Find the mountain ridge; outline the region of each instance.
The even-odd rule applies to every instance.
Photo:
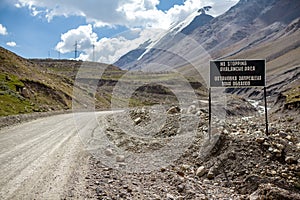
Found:
[[[179,40],[186,35],[190,34],[192,32],[197,28],[203,26],[213,19],[213,17],[204,13],[194,12],[183,21],[173,25],[166,31],[162,33],[160,37],[153,40],[151,39],[142,44],[136,49],[130,51],[124,55],[120,57],[120,59],[113,64],[123,69],[131,69],[135,68],[129,65],[143,59],[144,55],[148,53],[152,55],[153,49],[166,49],[165,47],[161,47],[166,43],[170,43],[174,40]],[[136,67],[139,64],[135,64]],[[137,67],[140,68],[142,67]]]
[[[249,45],[258,45],[263,41],[268,42],[276,32],[280,32],[293,21],[300,17],[298,11],[300,8],[300,2],[295,0],[283,1],[285,0],[272,0],[268,1],[262,0],[258,0],[250,1],[242,0],[222,15],[210,20],[209,22],[190,31],[188,31],[187,37],[193,40],[205,50],[209,54],[212,59],[224,58],[234,54],[235,51],[241,51],[245,48],[249,48]],[[141,68],[148,63],[151,63],[154,57],[166,65],[172,65],[179,63],[170,61],[170,57],[159,51],[160,49],[168,51],[170,48],[177,49],[185,54],[189,54],[190,50],[195,48],[192,44],[189,48],[187,42],[182,42],[187,45],[186,51],[178,49],[183,47],[181,46],[176,46],[179,41],[184,40],[185,35],[181,34],[174,35],[167,40],[163,40],[158,44],[152,47],[152,50],[143,53],[143,57],[137,57],[134,62],[131,56],[130,63],[118,65],[120,63],[116,61],[116,65],[122,68],[130,69]],[[227,49],[225,54],[223,49]],[[122,58],[123,60],[126,56],[125,54]],[[184,65],[184,63],[182,63],[177,66]],[[260,38],[265,40],[256,40]],[[195,57],[198,55],[190,56],[191,57]],[[191,28],[194,25],[190,24]],[[186,28],[188,29],[189,25]]]
[[[175,35],[155,46],[140,58],[135,61],[124,66],[126,69],[153,70],[176,70],[185,75],[191,76],[200,74],[207,84],[209,75],[209,60],[228,59],[265,59],[267,66],[267,75],[268,98],[272,106],[279,102],[282,104],[277,107],[286,107],[287,102],[294,102],[294,107],[298,109],[299,105],[298,93],[293,91],[299,91],[299,72],[300,61],[299,57],[300,53],[300,1],[294,0],[256,0],[250,1],[246,0],[242,0],[223,14],[211,20],[207,24],[196,28],[187,35],[181,34]],[[259,88],[235,89],[232,93],[241,94],[245,97],[249,97],[258,99],[262,99],[263,91]],[[283,80],[290,80],[289,76],[296,77],[292,83]],[[156,65],[159,66],[159,69],[151,67]],[[282,98],[286,100],[280,101],[276,98]],[[288,96],[291,96],[293,100],[290,101]],[[275,77],[281,77],[279,80]]]

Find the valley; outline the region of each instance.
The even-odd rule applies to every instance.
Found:
[[[166,199],[170,200],[191,199],[209,200],[214,199],[237,199],[248,200],[271,199],[300,199],[300,20],[300,2],[296,0],[241,0],[222,15],[214,17],[208,14],[209,7],[204,7],[178,23],[174,23],[169,29],[139,44],[137,48],[126,53],[113,64],[85,61],[78,59],[24,58],[4,47],[0,48],[0,199]],[[219,69],[223,72],[255,72],[255,66],[245,68],[242,60],[266,60],[266,87],[249,87],[251,80],[261,81],[263,77],[253,75],[241,76],[242,83],[237,81],[237,76],[226,77],[218,76],[215,81],[235,81],[235,88],[210,87],[210,61],[233,60]],[[267,117],[265,115],[264,88],[266,92]]]

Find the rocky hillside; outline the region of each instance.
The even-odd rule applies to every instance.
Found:
[[[79,61],[44,59],[25,59],[1,47],[0,50],[0,102],[0,116],[15,114],[63,110],[67,110],[72,108],[72,100],[76,100],[73,92],[76,75],[83,62]],[[97,66],[104,67],[107,69],[102,78],[105,83],[101,90],[101,94],[96,95],[95,104],[96,109],[106,109],[109,105],[111,89],[106,87],[107,83],[117,80],[124,72],[116,67],[98,63]],[[90,95],[84,88],[80,88],[79,90],[84,97]]]
[[[34,112],[68,109],[71,105],[72,93],[72,81],[67,78],[54,75],[46,72],[43,68],[27,59],[22,58],[11,52],[1,47],[0,50],[0,90],[0,116],[14,114]]]
[[[42,59],[25,59],[3,48],[0,48],[0,107],[0,116],[36,112],[66,110],[78,108],[86,110],[104,110],[110,108],[112,98],[120,98],[113,94],[116,85],[123,83],[127,86],[123,92],[129,88],[135,87],[134,91],[127,91],[132,96],[121,97],[117,106],[122,108],[124,102],[128,102],[128,106],[132,107],[144,105],[150,105],[162,103],[171,104],[177,102],[176,95],[167,87],[179,88],[182,83],[176,74],[167,72],[163,73],[142,73],[138,72],[134,73],[129,73],[114,66],[100,63],[83,63],[82,61],[68,60]],[[204,96],[206,91],[203,85],[191,78],[189,81],[198,96]],[[93,71],[87,71],[89,75],[83,77],[79,75],[86,66],[91,66]],[[101,75],[98,74],[103,71]]]

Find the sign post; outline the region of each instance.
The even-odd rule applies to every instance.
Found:
[[[267,110],[266,89],[265,85],[266,79],[266,64],[265,60],[220,60],[216,61],[210,61],[210,72],[209,105],[209,138],[211,133],[211,87],[225,87],[232,88],[236,87],[240,88],[249,87],[264,87],[265,114],[266,126],[266,133],[268,136],[268,125]]]
[[[264,87],[264,94],[265,108],[265,117],[266,131],[266,135],[269,135],[268,126],[268,115],[267,106],[267,102],[266,95],[267,97],[266,91],[266,87]]]

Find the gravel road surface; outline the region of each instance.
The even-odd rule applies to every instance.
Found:
[[[5,128],[0,130],[0,199],[62,199],[66,198],[79,199],[85,198],[85,182],[84,178],[88,168],[88,155],[78,135],[78,131],[95,129],[98,125],[96,120],[92,120],[96,116],[104,115],[110,112],[99,112],[97,113],[89,113],[65,114],[38,119],[33,121]]]

